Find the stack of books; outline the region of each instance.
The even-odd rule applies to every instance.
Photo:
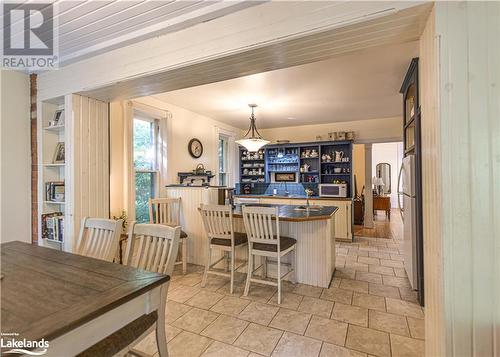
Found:
[[[49,181],[45,183],[45,199],[46,201],[57,202],[64,202],[65,200],[65,186],[64,181]]]
[[[55,213],[42,214],[42,238],[54,241],[63,242],[64,232],[64,217],[62,212],[53,212]]]

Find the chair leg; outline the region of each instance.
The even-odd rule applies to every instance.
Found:
[[[230,294],[233,294],[234,280],[235,261],[235,252],[234,248],[232,248],[231,253],[231,258],[230,277]]]
[[[278,305],[282,304],[281,303],[281,266],[280,255],[278,251],[277,266],[277,270],[278,288]]]
[[[187,272],[187,240],[185,239],[183,239],[182,244],[182,269],[184,276]]]
[[[158,310],[158,318],[156,324],[156,338],[157,346],[159,357],[168,357],[167,345],[167,341],[165,329],[165,319],[166,297],[168,285],[164,285],[161,289],[160,296],[160,306]]]
[[[251,280],[253,268],[253,260],[254,256],[249,252],[249,257],[247,267],[247,277],[244,292],[243,296],[248,296]]]
[[[262,274],[261,276],[263,279],[267,277],[267,257],[263,256],[265,257],[261,257],[262,261]]]
[[[293,284],[296,284],[297,282],[297,269],[296,271],[297,265],[297,258],[296,247],[293,251],[292,265],[293,273]]]
[[[206,262],[203,276],[201,286],[205,288],[207,280],[209,268],[211,263],[211,250],[210,243],[207,248],[207,258]]]
[[[229,272],[230,267],[229,252],[227,251],[225,251],[224,254],[226,265],[226,272]]]

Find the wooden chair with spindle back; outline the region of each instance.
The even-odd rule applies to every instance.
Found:
[[[279,218],[279,207],[242,206],[243,219],[248,239],[248,246],[249,252],[247,278],[244,292],[244,296],[248,295],[251,282],[257,282],[278,287],[278,304],[281,304],[281,280],[293,272],[295,282],[296,256],[296,239],[280,235]],[[267,257],[277,258],[277,283],[267,280],[253,278],[253,272],[261,267],[254,269],[253,256],[259,256],[263,258],[264,262],[262,266],[264,277],[267,277]],[[282,258],[290,252],[294,253],[290,264],[282,263]],[[291,266],[287,273],[282,276],[281,271],[282,265]]]
[[[202,288],[206,285],[208,274],[230,277],[230,293],[233,294],[234,278],[234,273],[242,264],[236,268],[235,263],[235,254],[236,248],[243,246],[247,244],[247,237],[245,233],[234,232],[233,223],[232,209],[231,205],[206,205],[202,204],[200,207],[200,212],[207,237],[207,257],[202,283]],[[223,250],[224,256],[211,264],[212,249]],[[229,273],[222,272],[218,270],[211,269],[223,259],[227,261],[226,269]]]
[[[180,237],[180,227],[172,227],[156,224],[137,224],[133,222],[129,228],[128,240],[125,258],[125,264],[134,267],[172,276],[175,260],[177,256]],[[155,329],[158,352],[160,357],[168,357],[165,329],[165,309],[169,283],[162,287],[159,309],[154,311],[148,311],[142,316],[85,351],[77,356],[80,357],[109,356],[137,355],[144,356],[145,354],[132,348]]]
[[[122,229],[122,220],[116,220],[97,218],[92,218],[86,217],[82,219],[79,236],[76,247],[76,253],[82,255],[112,262],[116,255],[118,248],[119,240]]]
[[[155,199],[149,199],[149,203],[150,223],[155,224],[160,224],[175,227],[180,225],[180,212],[181,198],[157,198]],[[185,275],[187,271],[187,238],[188,236],[182,229],[180,235],[181,255],[181,259],[174,264],[182,264],[182,271]]]

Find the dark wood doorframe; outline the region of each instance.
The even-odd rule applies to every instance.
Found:
[[[31,131],[30,137],[31,149],[31,229],[32,235],[31,240],[33,244],[38,244],[38,163],[37,140],[37,74],[30,74],[30,119]]]

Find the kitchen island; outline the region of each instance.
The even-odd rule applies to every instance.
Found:
[[[335,223],[338,207],[319,204],[315,209],[306,210],[299,205],[281,204],[261,204],[257,203],[250,205],[279,206],[280,235],[297,239],[297,269],[296,274],[297,282],[322,287],[328,287],[335,268]],[[188,235],[188,262],[204,266],[206,258],[207,240],[198,209],[201,204],[218,204],[218,188],[208,187],[190,187],[170,186],[166,188],[167,197],[176,197],[181,198],[181,224],[183,229]],[[241,211],[241,205],[236,205],[234,212],[234,230],[240,232],[245,232]],[[237,250],[237,259],[246,260],[248,255],[248,250],[246,246]],[[270,264],[268,268],[268,276],[275,276],[276,264]],[[282,261],[286,262],[291,257],[285,257]],[[246,272],[246,265],[243,269],[239,272]],[[215,251],[213,259],[217,258]]]
[[[322,287],[328,287],[335,269],[335,235],[334,231],[335,223],[335,215],[338,209],[337,207],[329,206],[312,206],[309,210],[305,206],[293,205],[249,204],[252,206],[270,207],[277,206],[279,210],[280,235],[295,238],[297,241],[296,254],[296,276],[297,282],[310,285]],[[241,205],[237,205],[233,213],[234,221],[234,230],[241,232],[245,232],[241,211]],[[268,275],[272,277],[276,275],[276,264],[270,264],[268,268]],[[283,258],[283,262],[289,262],[290,257]]]

